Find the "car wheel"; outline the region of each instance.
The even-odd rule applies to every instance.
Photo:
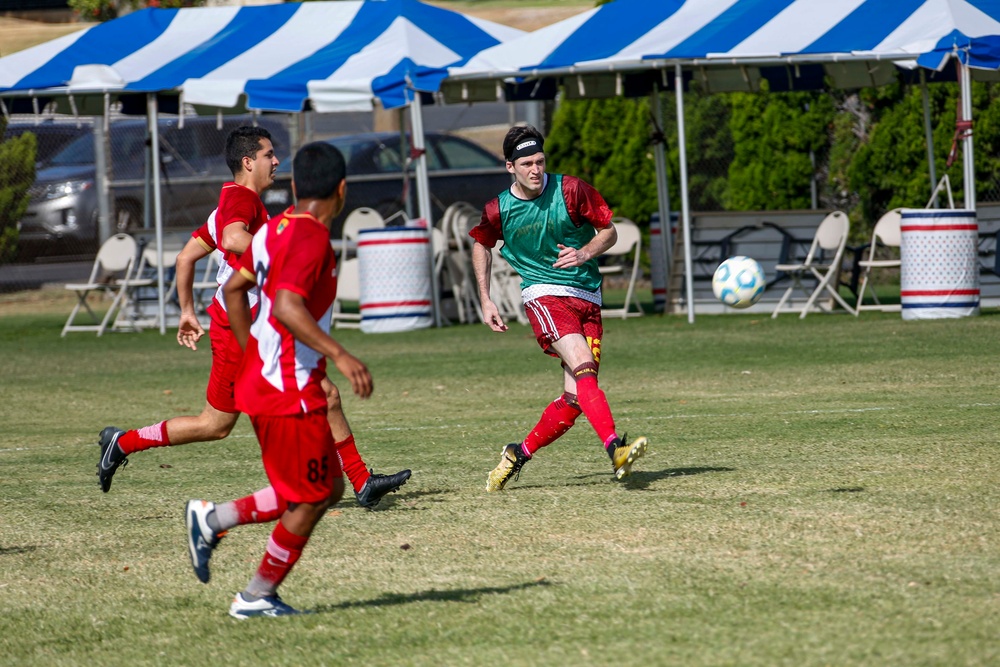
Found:
[[[142,213],[138,205],[133,202],[116,202],[115,213],[112,228],[112,233],[128,233],[133,232],[141,228],[143,224]]]

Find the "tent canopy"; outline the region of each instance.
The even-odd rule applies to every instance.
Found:
[[[0,59],[0,96],[72,95],[81,100],[89,93],[127,95],[131,93],[180,92],[185,102],[204,106],[292,112],[302,111],[308,103],[317,111],[369,111],[377,99],[385,109],[407,105],[416,91],[436,92],[450,65],[462,64],[478,52],[524,33],[515,29],[410,0],[355,0],[340,2],[290,3],[264,6],[175,9],[144,9]]]
[[[472,86],[473,81],[505,79],[521,82],[547,77],[579,75],[580,86],[566,86],[569,97],[624,94],[624,88],[637,83],[658,81],[662,90],[672,84],[664,73],[680,63],[710,91],[759,90],[762,79],[769,81],[772,90],[802,90],[820,88],[829,80],[837,87],[849,88],[879,85],[896,80],[897,66],[941,69],[953,53],[974,67],[996,71],[1000,64],[1000,0],[840,0],[665,0],[653,3],[642,0],[617,0],[531,34],[485,50],[464,64],[452,67],[444,90],[450,100],[496,98],[496,86]],[[536,84],[507,87],[508,96],[546,97],[554,88]]]
[[[466,101],[494,99],[547,99],[555,94],[560,82],[566,98],[591,98],[641,94],[673,88],[677,94],[682,220],[684,236],[686,291],[689,322],[694,320],[683,103],[684,80],[695,76],[707,91],[757,91],[765,79],[771,91],[805,90],[827,87],[856,88],[880,85],[898,80],[898,66],[939,70],[954,55],[962,62],[962,103],[964,118],[971,118],[970,66],[995,71],[1000,65],[1000,0],[694,0],[617,0],[523,37],[485,50],[462,65],[453,66],[442,88],[447,99]],[[975,208],[974,177],[971,136],[964,137],[965,207]],[[666,218],[663,155],[657,157],[661,220]]]

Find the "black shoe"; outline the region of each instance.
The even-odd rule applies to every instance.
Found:
[[[371,508],[375,507],[384,496],[399,489],[411,476],[411,470],[403,470],[391,475],[376,474],[370,471],[370,476],[363,486],[360,492],[355,493],[358,502],[362,507]]]
[[[127,464],[127,458],[118,445],[116,440],[126,432],[113,426],[108,426],[101,431],[98,443],[101,449],[101,457],[97,466],[97,474],[102,491],[106,493],[110,490],[112,479],[118,467]]]

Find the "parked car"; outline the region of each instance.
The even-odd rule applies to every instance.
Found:
[[[94,136],[89,133],[73,140],[44,164],[30,190],[30,203],[20,225],[19,252],[23,258],[57,249],[70,252],[94,249],[99,239]],[[251,122],[249,117],[226,117],[220,129],[214,117],[186,118],[182,129],[176,119],[162,119],[159,126],[161,187],[164,227],[197,228],[216,206],[221,185],[232,178],[224,157],[225,138],[232,129]],[[127,119],[111,123],[109,137],[111,232],[136,230],[144,225],[143,203],[146,197],[146,119]],[[286,161],[290,144],[284,125],[262,117],[258,122],[271,132],[280,159]]]
[[[8,123],[4,129],[3,140],[15,138],[30,132],[36,136],[36,168],[42,168],[48,160],[60,151],[70,142],[84,135],[90,134],[93,130],[90,122],[82,122],[59,120],[47,118],[39,122],[29,121]]]
[[[347,165],[347,195],[344,211],[333,223],[331,233],[334,238],[339,238],[342,221],[350,211],[360,207],[374,208],[386,218],[400,211],[405,211],[404,180],[405,153],[400,152],[400,135],[397,131],[340,136],[327,140],[343,152]],[[511,175],[506,170],[504,161],[477,144],[460,137],[443,133],[427,133],[426,138],[427,155],[433,218],[438,220],[448,206],[459,201],[465,201],[478,208],[511,184]],[[290,160],[279,165],[274,184],[263,195],[264,202],[272,216],[292,204]],[[415,174],[412,166],[407,173],[405,193],[409,198],[413,215],[417,215]]]

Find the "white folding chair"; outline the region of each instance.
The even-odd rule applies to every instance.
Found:
[[[635,285],[640,271],[641,239],[641,234],[637,224],[625,218],[617,217],[612,220],[618,235],[615,244],[605,252],[604,256],[617,257],[619,261],[600,266],[600,271],[604,276],[618,274],[625,275],[628,264],[623,261],[629,253],[633,253],[624,306],[620,308],[602,308],[602,316],[627,318],[631,316],[642,316],[644,312],[635,293]],[[631,311],[633,303],[635,307],[635,312]]]
[[[61,332],[63,338],[69,331],[95,331],[99,337],[103,334],[123,306],[136,263],[137,245],[133,237],[123,233],[114,235],[104,242],[98,252],[89,277],[86,282],[66,284],[65,289],[76,292],[78,300],[71,312]],[[113,298],[103,318],[99,318],[88,303],[87,298],[92,292]],[[93,322],[87,324],[76,324],[75,320],[81,308],[85,309]]]
[[[157,327],[159,323],[158,313],[144,316],[140,311],[139,297],[141,289],[156,288],[158,284],[157,273],[157,248],[148,246],[142,250],[141,258],[135,271],[125,282],[125,296],[111,329],[118,331],[140,331],[144,328]],[[179,249],[164,249],[163,254],[164,272],[175,267]],[[176,290],[176,277],[166,288],[164,299],[167,303]]]
[[[361,207],[351,212],[344,221],[342,228],[340,259],[348,257],[349,241],[357,241],[360,230],[364,229],[384,227],[385,221],[381,214],[374,209],[366,207]]]
[[[833,303],[820,302],[819,297],[825,292],[837,303],[849,313],[854,314],[854,309],[839,295],[839,277],[850,226],[849,217],[842,212],[836,211],[826,216],[821,222],[817,229],[805,259],[800,263],[777,264],[774,269],[778,272],[788,274],[793,282],[785,291],[772,314],[772,319],[784,312],[797,312],[802,319],[813,310],[827,312],[833,311]],[[807,296],[805,304],[800,308],[792,303],[793,294],[797,289]],[[817,281],[814,289],[810,290],[803,285],[802,278],[812,278]],[[833,253],[829,260],[825,259],[828,253]]]
[[[902,265],[897,251],[901,244],[901,209],[894,209],[884,214],[877,222],[874,228],[867,259],[861,260],[857,263],[863,270],[862,278],[855,311],[856,316],[863,310],[876,310],[886,312],[898,312],[902,309],[900,304],[882,304],[873,287],[871,291],[874,303],[866,306],[863,302],[869,285],[871,269],[899,269]],[[896,250],[891,257],[882,256],[877,259],[878,250],[888,248],[895,248]]]
[[[360,291],[359,260],[355,257],[338,262],[337,271],[337,295],[333,305],[332,325],[336,328],[360,328],[361,313],[343,312],[343,301],[360,302],[361,295]]]

